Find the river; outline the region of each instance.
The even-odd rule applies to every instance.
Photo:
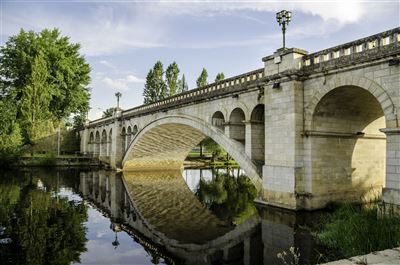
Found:
[[[0,239],[9,239],[0,244],[0,264],[166,264],[285,264],[282,259],[277,257],[280,252],[290,265],[297,256],[300,264],[315,264],[329,259],[329,252],[322,246],[318,245],[309,231],[325,214],[321,212],[301,213],[255,205],[253,201],[258,194],[250,182],[240,169],[187,169],[180,171],[118,173],[104,170],[85,170],[77,168],[61,169],[47,169],[33,168],[25,170],[3,171],[0,175]],[[290,253],[291,248],[295,254]]]

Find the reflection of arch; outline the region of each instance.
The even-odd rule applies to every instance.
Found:
[[[264,105],[262,104],[258,104],[260,105],[255,106],[251,114],[251,158],[257,161],[262,161],[262,162],[266,159],[264,157],[265,147],[264,149],[265,143],[265,126],[264,122],[265,118]]]
[[[96,131],[95,136],[94,152],[94,154],[98,155],[100,151],[100,143],[101,145],[100,139],[100,135],[99,131]]]
[[[244,124],[245,119],[245,115],[244,111],[240,108],[235,108],[231,113],[229,119],[229,126],[230,126],[229,130],[229,134],[230,138],[231,138],[238,141],[244,145],[245,145],[245,122]]]
[[[384,110],[376,97],[367,90],[356,86],[341,86],[331,90],[323,95],[315,107],[313,112],[310,126],[311,162],[310,166],[312,179],[313,195],[322,196],[329,194],[329,198],[333,200],[358,200],[369,192],[371,193],[371,187],[376,189],[370,195],[375,196],[380,191],[384,180],[385,170],[386,143],[384,134],[380,133],[379,129],[386,127]],[[322,204],[328,201],[322,199]]]
[[[139,170],[151,168],[154,170],[159,169],[174,169],[181,168],[186,157],[190,150],[198,144],[203,139],[207,136],[211,138],[227,151],[246,173],[258,190],[261,188],[261,179],[257,168],[246,154],[242,152],[239,144],[228,137],[212,125],[197,118],[181,115],[183,116],[167,116],[154,121],[139,131],[139,132],[130,145],[125,155],[122,163],[124,170]]]
[[[126,132],[125,127],[123,127],[121,133],[121,140],[122,150],[125,151],[126,149]]]
[[[112,153],[112,128],[109,130],[108,141],[107,156],[110,156]]]
[[[158,246],[162,245],[164,249],[156,254],[171,256],[186,264],[219,264],[227,259],[218,254],[223,252],[228,253],[235,251],[235,261],[238,253],[244,256],[243,242],[260,243],[252,237],[256,233],[260,236],[260,218],[257,213],[239,225],[232,225],[220,220],[213,214],[199,203],[182,178],[181,171],[157,172],[125,172],[122,178],[117,174],[111,174],[110,176],[115,196],[109,196],[110,204],[102,203],[99,197],[92,193],[86,193],[82,190],[83,195],[88,202],[105,216],[123,223],[122,229],[134,236],[139,243],[158,250]],[[97,189],[101,184],[90,177],[90,173],[83,173],[84,181],[89,187],[96,185]],[[257,248],[260,252],[262,255],[262,248]]]
[[[212,115],[211,124],[221,130],[224,131],[224,127],[225,119],[223,113],[221,111],[217,111]]]
[[[107,154],[107,134],[105,129],[103,129],[101,137],[101,148],[100,155],[102,156],[106,156]]]
[[[129,147],[130,142],[131,144],[132,136],[132,131],[131,126],[128,126],[127,133],[127,144]]]

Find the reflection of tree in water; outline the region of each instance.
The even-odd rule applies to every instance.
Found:
[[[79,262],[80,253],[86,251],[85,244],[85,228],[83,224],[87,219],[87,209],[83,202],[71,202],[66,198],[60,198],[52,196],[50,190],[45,191],[37,189],[32,177],[28,179],[23,180],[15,178],[11,179],[2,177],[0,184],[0,225],[6,226],[6,235],[10,237],[13,241],[9,246],[0,246],[0,264],[69,264],[72,262]]]
[[[208,181],[201,179],[197,190],[196,195],[202,203],[218,217],[223,220],[237,224],[240,224],[257,211],[253,203],[257,193],[256,189],[253,185],[248,177],[244,175],[242,175],[235,177],[227,173],[219,173],[215,172],[215,176],[212,180]]]

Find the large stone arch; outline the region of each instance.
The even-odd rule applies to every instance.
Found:
[[[384,88],[374,81],[370,79],[360,76],[350,76],[346,78],[337,77],[330,79],[325,85],[320,87],[314,94],[311,99],[309,104],[305,108],[306,115],[305,124],[307,129],[312,129],[312,118],[316,108],[321,99],[330,92],[335,89],[341,87],[352,86],[361,88],[371,93],[376,99],[380,104],[384,113],[385,117],[386,123],[387,128],[396,128],[398,124],[396,112],[396,108],[387,92],[386,92]]]
[[[313,198],[311,208],[320,208],[330,201],[355,201],[376,199],[382,188],[385,178],[386,144],[386,136],[379,130],[387,127],[395,110],[390,98],[382,88],[372,83],[366,88],[359,85],[354,85],[349,81],[358,79],[351,79],[346,82],[332,82],[321,89],[325,92],[317,93],[314,97],[310,110],[305,141],[309,158],[310,187]]]
[[[139,170],[150,170],[181,169],[187,155],[200,141],[206,137],[210,137],[227,151],[235,160],[246,173],[258,190],[262,188],[262,182],[259,171],[250,158],[244,153],[242,148],[239,143],[231,139],[209,123],[194,117],[181,115],[179,116],[167,116],[158,119],[152,122],[140,130],[130,144],[122,162],[124,171]]]

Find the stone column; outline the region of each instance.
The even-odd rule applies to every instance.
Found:
[[[123,155],[125,154],[125,150],[123,150],[122,143],[122,137],[126,137],[125,136],[121,136],[121,123],[118,118],[120,117],[121,113],[121,111],[116,111],[114,115],[115,115],[114,123],[112,129],[113,132],[111,141],[112,149],[111,147],[110,158],[110,166],[114,169],[121,169],[122,167],[122,163]]]
[[[81,142],[80,150],[82,154],[88,154],[89,148],[88,149],[89,142],[88,144],[89,138],[89,131],[88,127],[85,126],[85,128],[81,133],[80,138],[81,136]]]
[[[264,58],[266,75],[274,75],[265,88],[265,125],[265,163],[263,167],[263,200],[268,204],[290,209],[298,209],[296,194],[296,188],[302,178],[303,170],[303,145],[302,133],[303,127],[303,83],[296,80],[296,77],[289,74],[292,70],[298,70],[301,65],[301,61],[306,52],[294,48],[290,49],[278,50],[275,54]]]
[[[400,128],[387,128],[379,130],[386,134],[386,171],[385,186],[383,189],[383,200],[384,202],[396,205],[400,208]]]
[[[252,156],[252,126],[251,121],[245,121],[245,152],[249,157],[250,159],[254,158]]]

